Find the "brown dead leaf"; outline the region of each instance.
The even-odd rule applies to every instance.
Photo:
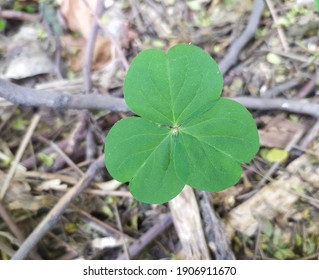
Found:
[[[75,36],[65,36],[62,38],[63,44],[68,52],[67,57],[72,71],[80,71],[83,63],[83,56],[87,41],[91,32],[93,17],[91,13],[96,10],[96,0],[92,1],[87,1],[90,7],[89,9],[83,0],[58,0],[58,4],[60,5],[60,10],[66,22],[69,29],[73,31],[81,34],[84,38],[73,37]],[[112,60],[115,56],[115,49],[110,38],[106,38],[102,36],[98,35],[95,43],[92,62],[92,69],[97,70],[102,68]],[[112,7],[108,8],[106,13],[107,19],[107,24],[105,24],[106,29],[120,42],[123,36],[125,21],[122,11],[117,2]]]
[[[50,207],[53,203],[52,199],[48,196],[35,196],[31,194],[31,188],[28,183],[19,181],[14,178],[10,181],[10,186],[4,198],[4,203],[9,210],[14,210],[21,209],[33,211],[36,211],[45,206]],[[0,170],[0,187],[6,175]]]
[[[251,236],[256,233],[261,218],[268,220],[270,220],[280,214],[285,215],[290,211],[292,211],[292,206],[298,199],[298,195],[293,191],[294,185],[305,186],[298,176],[291,176],[284,174],[277,180],[267,185],[250,198],[232,210],[228,215],[226,219],[227,221],[227,225],[226,230],[230,238],[234,234],[234,229],[248,236]]]
[[[257,230],[260,218],[270,220],[279,215],[285,217],[289,217],[294,210],[293,206],[299,197],[297,190],[298,189],[302,190],[308,186],[308,182],[312,186],[319,187],[319,164],[312,160],[313,156],[305,154],[290,163],[286,168],[288,172],[283,173],[279,178],[264,187],[253,196],[232,210],[227,217],[227,232],[230,239],[236,230],[248,236],[252,236]]]
[[[6,203],[10,203],[10,202],[15,200],[19,198],[21,195],[25,195],[29,194],[31,189],[29,185],[25,183],[22,183],[18,181],[13,178],[10,182],[10,186],[8,189],[4,198],[4,202]],[[0,185],[1,187],[5,179],[6,174],[0,170]]]
[[[89,36],[91,27],[92,19],[93,18],[90,11],[84,1],[85,0],[57,0],[58,5],[60,6],[60,10],[66,22],[69,29],[75,32],[79,32],[86,38]],[[96,4],[97,0],[91,0],[86,2],[90,7],[92,11],[95,11]]]
[[[288,119],[282,114],[281,114],[271,118],[270,117],[266,117],[262,119],[266,124],[266,125],[263,129],[259,129],[259,133],[260,143],[261,146],[273,148],[273,147],[280,148],[285,148],[291,140],[298,130],[304,129],[305,125],[301,123],[294,122]]]
[[[70,35],[66,35],[61,37],[62,46],[66,52],[66,57],[69,63],[69,66],[72,71],[77,72],[81,70],[83,62],[83,59],[86,42],[85,38],[81,37],[78,37]],[[112,45],[111,41],[101,36],[98,36],[95,43],[92,61],[92,69],[96,70],[100,69],[113,59],[114,55],[115,55],[115,51]]]
[[[101,69],[107,63],[112,60],[112,59],[115,55],[115,50],[110,40],[107,39],[101,36],[98,36],[96,40],[92,62],[92,67],[94,70]]]
[[[19,198],[12,202],[8,203],[8,209],[13,210],[21,209],[33,211],[36,211],[43,207],[51,207],[53,203],[53,201],[47,196],[33,196],[31,194],[27,195],[20,195]]]
[[[313,156],[306,154],[304,154],[292,162],[287,168],[287,170],[293,174],[296,174],[305,181],[309,183],[313,186],[317,188],[319,188],[319,166],[318,162],[316,163],[312,161]]]

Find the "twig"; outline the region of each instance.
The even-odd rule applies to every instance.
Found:
[[[67,144],[65,148],[66,153],[69,154],[73,154],[75,150],[79,145],[80,142],[84,139],[88,129],[88,122],[86,116],[86,114],[80,114],[79,119],[79,120],[70,134],[68,141],[67,139]]]
[[[260,110],[281,110],[301,114],[310,115],[315,118],[319,118],[319,105],[314,103],[309,103],[305,100],[289,100],[282,98],[269,99],[267,98],[242,97],[232,98],[232,99],[240,103],[249,109]]]
[[[300,146],[302,149],[306,149],[308,146],[314,139],[318,134],[319,128],[319,120],[317,120],[313,126],[308,130],[306,135],[302,140],[300,144]]]
[[[95,148],[96,144],[94,140],[93,133],[93,132],[90,126],[89,128],[86,137],[86,160],[90,160],[94,158],[95,152]]]
[[[287,38],[286,37],[283,28],[279,26],[277,26],[277,30],[279,38],[280,41],[282,45],[285,52],[288,52],[289,50],[289,46],[287,42]],[[275,24],[278,24],[278,18],[277,13],[271,0],[265,0],[269,9],[270,12]]]
[[[13,257],[12,259],[17,260],[24,259],[27,255],[32,249],[39,241],[56,223],[62,214],[73,198],[80,194],[85,188],[89,186],[93,179],[97,171],[104,167],[104,163],[103,156],[100,156],[96,161],[92,163],[81,180],[65,194],[40,223],[28,237]]]
[[[25,238],[25,237],[16,224],[8,212],[2,204],[0,200],[0,215],[4,222],[6,223],[10,230],[21,244],[24,242]],[[33,259],[42,259],[40,255],[34,251],[31,251],[30,253],[30,257]]]
[[[224,58],[219,64],[219,68],[224,75],[232,66],[237,63],[239,54],[243,48],[250,40],[254,36],[259,24],[265,5],[263,0],[255,0],[253,6],[251,14],[249,20],[245,29],[243,32],[232,44]]]
[[[133,198],[131,193],[128,191],[119,191],[105,190],[101,190],[91,189],[86,191],[88,193],[100,196],[115,196],[122,197]]]
[[[256,236],[255,246],[254,253],[254,260],[256,260],[257,259],[258,251],[260,251],[260,247],[261,235],[261,224],[258,224],[258,228]],[[262,256],[261,257],[262,259]]]
[[[5,126],[6,128],[7,124],[9,124],[16,112],[16,106],[12,107],[7,118],[3,120],[2,121],[0,125],[0,138],[2,133],[3,134],[5,131]],[[5,107],[8,105],[3,106]],[[1,103],[1,99],[0,101]]]
[[[2,251],[10,257],[12,257],[15,253],[15,251],[7,245],[0,240],[0,251]]]
[[[284,91],[288,90],[295,87],[300,84],[300,79],[293,79],[279,84],[272,88],[267,90],[262,96],[264,98],[273,98],[277,96]]]
[[[212,207],[208,196],[207,192],[203,191],[198,191],[199,203],[200,208],[204,226],[205,232],[209,247],[214,254],[217,260],[234,260],[235,258],[227,239],[227,235],[225,230],[224,225],[217,216]]]
[[[205,260],[210,259],[210,255],[205,236],[200,214],[199,208],[196,197],[192,188],[186,185],[183,189],[181,193],[169,202],[169,206],[173,220],[175,229],[179,238],[180,242],[182,246],[184,255],[186,259],[201,260]]]
[[[122,238],[124,253],[126,255],[126,259],[130,259],[130,256],[128,252],[127,241],[127,240],[123,234],[123,229],[121,219],[118,210],[116,203],[112,208],[113,208],[117,224],[119,229],[122,234],[121,236]]]
[[[14,103],[27,106],[44,106],[54,108],[83,109],[108,109],[113,111],[130,112],[123,98],[117,98],[95,94],[87,95],[71,95],[55,92],[43,92],[15,85],[9,82],[0,80],[0,95]],[[249,109],[260,110],[280,110],[302,114],[310,115],[316,118],[319,118],[319,105],[312,103],[306,103],[305,100],[289,100],[282,98],[271,99],[265,98],[244,97],[232,98],[232,99],[240,103]]]
[[[272,165],[265,175],[263,177],[254,188],[251,192],[238,196],[237,199],[240,200],[246,199],[250,197],[260,190],[259,189],[268,181],[271,180],[271,177],[280,166],[281,164],[280,162],[276,162],[272,164]],[[286,146],[285,149],[288,153],[292,150],[299,141],[301,138],[304,132],[304,130],[303,129],[299,129],[294,136]]]
[[[82,210],[74,207],[86,220],[92,222],[105,230],[108,234],[109,235],[113,235],[125,237],[127,239],[131,241],[136,241],[135,239],[113,227],[94,217],[85,211]]]
[[[301,99],[306,97],[315,89],[318,79],[319,76],[316,72],[307,83],[302,87],[298,93],[298,97]]]
[[[39,180],[51,180],[58,179],[68,184],[75,184],[79,181],[75,177],[61,174],[57,173],[54,174],[50,173],[41,172],[35,171],[29,171],[22,173],[22,175],[25,178],[31,178]]]
[[[21,244],[23,242],[25,238],[24,236],[16,224],[12,219],[7,211],[4,206],[3,207],[1,200],[0,203],[0,215],[4,222],[6,223],[10,230]]]
[[[70,260],[78,256],[80,254],[75,249],[66,242],[58,237],[58,236],[53,233],[49,231],[48,233],[48,237],[49,236],[66,248],[67,253],[66,253]],[[57,258],[60,260],[65,258],[63,258],[65,255],[64,256]]]
[[[293,53],[291,52],[293,51],[287,52],[285,52],[277,50],[272,50],[272,53],[276,54],[283,57],[288,58],[295,61],[303,62],[304,64],[305,65],[301,65],[300,68],[304,68],[309,65],[311,64],[315,65],[319,65],[319,60],[317,60],[312,57],[308,57]],[[258,51],[258,53],[266,53],[263,51]]]
[[[172,218],[170,214],[166,214],[166,216],[158,221],[155,225],[144,234],[128,248],[128,253],[130,257],[130,258],[134,258],[139,255],[140,252],[151,242],[161,234],[172,225]],[[127,257],[125,253],[117,257],[118,260],[123,260],[127,259]]]
[[[76,165],[66,153],[64,153],[62,149],[56,144],[51,141],[48,140],[41,136],[38,136],[39,140],[47,144],[62,157],[65,162],[76,172],[81,176],[85,175],[84,174],[82,170]]]
[[[13,177],[16,170],[17,166],[21,159],[25,150],[34,131],[40,119],[40,115],[39,114],[35,114],[32,119],[26,133],[23,138],[15,157],[11,165],[8,173],[1,187],[0,192],[0,200],[2,200],[3,199],[8,188],[11,180]]]
[[[39,15],[31,14],[19,11],[9,10],[0,10],[0,18],[5,19],[12,19],[24,21],[38,21],[40,20],[40,16]]]
[[[44,106],[52,108],[60,109],[65,108],[72,109],[107,109],[113,111],[128,112],[129,110],[123,98],[116,98],[109,96],[104,96],[96,94],[86,95],[70,95],[57,92],[52,92],[38,91],[30,88],[22,87],[6,81],[0,79],[0,96],[16,104],[35,107]]]
[[[87,7],[92,15],[95,19],[101,29],[104,34],[104,36],[111,40],[112,44],[113,44],[118,55],[126,71],[128,70],[129,66],[129,64],[122,50],[114,36],[106,27],[92,10],[90,6],[87,1],[88,0],[82,0],[83,2]]]
[[[21,166],[22,164],[26,169],[30,169],[34,167],[39,163],[39,159],[36,155],[32,154],[32,155],[21,162]],[[39,151],[37,154],[42,153],[46,154],[47,155],[53,152],[53,150],[50,146]],[[67,140],[65,139],[60,141],[56,144],[61,148],[67,147],[66,146],[67,144]]]
[[[84,85],[85,94],[89,94],[92,89],[91,68],[92,60],[94,52],[94,48],[95,44],[97,38],[99,25],[97,20],[103,13],[105,9],[104,2],[100,0],[97,0],[96,5],[95,16],[93,20],[92,25],[91,31],[88,38],[84,55],[83,66],[82,71],[83,75]],[[89,127],[90,112],[86,111],[82,113],[83,115],[81,118],[83,122],[87,123],[88,128],[86,136],[86,159],[89,160],[94,158],[95,143],[94,141],[92,129]]]
[[[105,109],[120,112],[130,112],[130,111],[123,98],[118,98],[96,94],[84,95],[69,95],[64,93],[39,91],[29,88],[19,86],[14,84],[0,79],[0,95],[13,103],[28,106],[44,106],[52,108],[83,109]],[[258,110],[279,110],[308,115],[319,118],[319,104],[309,103],[305,100],[289,100],[282,98],[276,98],[272,99],[268,98],[242,97],[232,98],[249,109]]]
[[[96,9],[95,13],[96,17],[93,21],[91,31],[88,38],[84,55],[83,66],[82,72],[83,74],[84,84],[85,94],[89,94],[92,89],[91,70],[92,59],[94,51],[94,47],[96,40],[98,32],[98,28],[99,26],[97,21],[96,18],[98,18],[103,14],[104,10],[104,5],[103,1],[99,0],[96,3]]]

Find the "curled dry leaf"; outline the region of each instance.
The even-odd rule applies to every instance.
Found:
[[[96,183],[97,186],[102,190],[110,191],[111,190],[115,190],[120,187],[120,186],[124,184],[123,183],[113,179],[113,180],[108,181],[99,183]]]
[[[87,1],[87,6],[84,0],[57,0],[61,12],[69,29],[82,35],[84,39],[84,41],[73,36],[65,36],[62,38],[63,44],[66,49],[70,50],[69,53],[73,53],[73,55],[69,55],[71,69],[74,71],[78,71],[81,69],[83,57],[83,53],[87,41],[92,31],[92,23],[94,19],[92,12],[96,11],[97,0]],[[96,70],[103,67],[114,58],[115,53],[115,49],[111,39],[98,35],[95,42],[92,63],[92,68]],[[122,39],[125,28],[124,17],[119,3],[116,3],[107,8],[105,15],[107,23],[104,23],[104,19],[100,21],[112,35],[117,40]]]
[[[227,224],[227,232],[230,238],[234,233],[234,229],[248,236],[251,236],[256,233],[259,224],[258,219],[263,218],[270,220],[280,214],[287,217],[294,211],[293,206],[299,197],[295,190],[296,188],[303,189],[307,186],[307,182],[316,187],[318,186],[319,171],[318,167],[311,163],[309,155],[302,155],[287,166],[287,171],[290,173],[284,173],[277,179],[264,187],[253,196],[232,210],[226,218]]]
[[[89,5],[91,10],[95,11],[97,0],[93,0],[87,1],[86,0],[87,4],[82,0],[57,0],[58,5],[60,6],[60,10],[66,22],[69,29],[76,32],[80,32],[85,39],[89,36],[91,28],[92,16],[87,6]]]
[[[303,186],[304,184],[299,177],[295,176],[290,177],[285,174],[275,181],[262,188],[259,192],[232,210],[226,218],[227,224],[226,230],[230,239],[233,235],[235,230],[236,230],[247,236],[251,236],[255,234],[258,228],[260,218],[263,218],[269,220],[280,214],[285,215],[291,210],[293,205],[298,199],[298,195],[292,192],[294,185],[298,185]]]
[[[115,237],[105,237],[101,238],[96,238],[92,240],[91,245],[94,249],[97,249],[102,250],[108,248],[113,248],[124,245],[123,244],[123,240],[119,240],[114,238]]]
[[[42,183],[36,188],[39,191],[56,190],[65,190],[67,188],[67,184],[61,184],[61,180],[59,179],[52,179],[54,180],[49,180]]]
[[[293,174],[298,174],[302,180],[303,180],[309,183],[313,186],[317,188],[319,188],[319,166],[318,162],[314,162],[314,157],[310,155],[306,154],[304,154],[292,162],[287,168],[287,170]]]
[[[28,183],[27,183],[22,180],[21,182],[14,178],[11,181],[10,186],[4,198],[4,203],[9,210],[14,210],[21,209],[25,210],[36,211],[43,207],[49,207],[54,203],[49,196],[35,196],[31,194],[31,188]],[[0,170],[0,187],[5,179],[6,174]]]
[[[54,64],[50,58],[47,50],[45,50],[41,43],[38,39],[37,29],[32,26],[26,25],[21,27],[19,31],[13,36],[8,44],[8,47],[6,57],[6,64],[7,66],[4,72],[4,77],[10,79],[21,79],[38,75],[43,74],[48,74],[54,72]]]

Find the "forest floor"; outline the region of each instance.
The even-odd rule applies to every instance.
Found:
[[[14,1],[0,1],[0,259],[21,258],[46,259],[174,259],[196,258],[184,246],[200,246],[184,230],[204,232],[205,247],[211,258],[223,258],[217,251],[221,244],[208,229],[219,228],[229,242],[227,249],[229,258],[244,259],[319,259],[319,68],[319,16],[313,1],[287,0],[162,0],[135,0],[103,1],[107,7],[96,1],[77,0],[39,1]],[[119,183],[108,174],[103,161],[104,140],[109,130],[118,120],[131,115],[123,100],[123,81],[131,60],[143,49],[156,48],[165,50],[178,43],[191,43],[204,49],[217,61],[224,76],[223,96],[237,100],[249,109],[257,123],[261,148],[252,162],[243,165],[243,175],[238,183],[224,191],[206,194],[210,201],[204,208],[198,199],[175,208],[168,204],[152,205],[141,203],[132,197],[127,184]],[[87,110],[76,110],[79,95],[101,94],[110,103],[95,107],[94,101]],[[76,102],[61,109],[56,101],[70,95]],[[191,207],[198,210],[193,212],[184,210]],[[207,211],[215,218],[207,218]],[[202,222],[193,222],[199,217]]]

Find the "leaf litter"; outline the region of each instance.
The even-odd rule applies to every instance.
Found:
[[[315,123],[309,117],[297,114],[297,120],[287,113],[272,111],[265,112],[256,110],[252,112],[258,125],[262,147],[282,150],[301,127],[306,131],[304,137],[289,153],[288,158],[279,165],[274,174],[259,192],[253,193],[254,187],[273,165],[258,155],[252,163],[244,165],[242,180],[232,188],[214,194],[211,198],[217,212],[224,221],[227,228],[235,224],[236,231],[232,230],[232,249],[238,259],[291,259],[318,258],[319,235],[318,158],[318,130],[313,130]],[[240,60],[224,77],[223,97],[249,95],[257,97],[285,81],[301,77],[302,81],[292,88],[280,91],[277,97],[298,100],[302,97],[307,102],[317,102],[317,85],[305,87],[315,72],[319,49],[317,29],[319,17],[314,14],[314,6],[286,0],[274,3],[290,48],[290,53],[284,53],[277,34],[277,28],[268,10],[265,10],[254,39],[240,52]],[[159,218],[169,212],[167,205],[144,205],[127,196],[120,195],[128,190],[126,183],[122,185],[115,184],[107,173],[98,174],[92,186],[75,199],[51,231],[53,235],[47,236],[39,243],[39,252],[43,258],[87,258],[94,259],[117,258],[123,249],[121,235],[110,230],[106,230],[107,226],[120,232],[114,213],[117,206],[122,226],[123,232],[136,240],[158,224]],[[235,1],[192,1],[188,4],[183,1],[118,1],[128,36],[124,45],[125,54],[130,61],[143,49],[156,46],[165,50],[178,43],[193,43],[201,47],[219,62],[224,56],[227,49],[244,28],[252,7],[252,0],[236,5]],[[90,162],[85,156],[87,125],[79,120],[79,114],[74,112],[40,109],[43,116],[20,162],[28,166],[28,172],[37,172],[43,176],[13,177],[6,199],[3,203],[20,229],[27,237],[64,192],[63,182],[71,188],[77,175],[58,155],[52,158],[54,163],[47,165],[34,156],[40,152],[49,156],[55,153],[39,140],[38,134],[58,144],[77,165],[85,172]],[[0,99],[0,123],[0,136],[5,145],[0,145],[2,179],[8,171],[10,162],[19,147],[21,137],[34,111],[24,107],[8,106],[5,100]],[[162,226],[161,236],[134,256],[141,259],[185,258],[176,230]],[[54,76],[35,72],[18,83],[44,88],[50,82],[57,82],[52,86],[65,90],[75,93],[80,93],[83,80],[79,71],[82,64],[71,69],[79,80],[59,81]],[[103,94],[122,96],[123,77],[121,64],[116,64],[111,84],[100,82],[108,71],[94,72],[94,90],[98,90]],[[5,24],[0,43],[1,77],[4,77],[8,62],[7,47],[19,28],[31,24],[4,18]],[[104,132],[108,131],[118,119],[131,115],[113,112],[93,112],[93,126]],[[74,47],[61,46],[64,53],[73,53],[75,61],[79,61],[78,49],[84,49],[85,41]],[[105,51],[99,60],[99,68],[118,59],[118,54],[109,56]],[[99,140],[98,131],[94,130],[95,154],[103,154],[103,143]],[[105,245],[97,245],[89,257],[87,244],[96,239]],[[0,241],[16,250],[16,245],[12,239],[1,237]],[[59,178],[68,177],[74,179],[61,179],[62,186],[44,174],[50,174]],[[238,209],[242,209],[240,222],[230,222]],[[73,207],[77,207],[90,214],[90,218],[84,218]],[[51,61],[55,61],[53,50],[49,49],[46,54]],[[24,120],[24,127],[20,125],[21,130],[13,129],[20,119]],[[101,196],[92,193],[98,189],[110,194]],[[109,241],[120,247],[106,248]],[[65,30],[63,36],[78,36]],[[48,37],[42,37],[43,43],[52,38],[48,32]],[[60,125],[55,127],[52,122],[59,119]],[[0,226],[7,231],[6,223],[1,222]],[[89,25],[77,32],[84,32]],[[259,207],[252,207],[254,200]],[[1,251],[2,258],[6,258],[5,253]],[[69,127],[60,126],[69,122]],[[288,207],[277,207],[282,203]],[[67,70],[72,63],[64,66]],[[103,46],[108,50],[113,46]],[[40,23],[31,23],[34,27]]]

